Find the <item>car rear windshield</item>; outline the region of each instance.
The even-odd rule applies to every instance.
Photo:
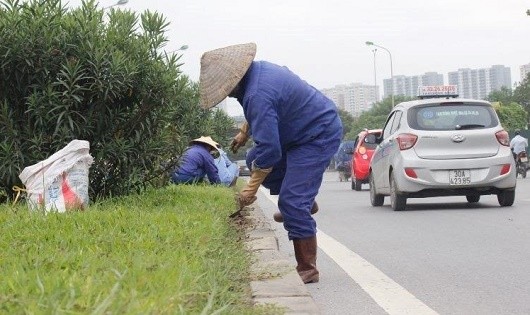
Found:
[[[473,129],[490,128],[498,125],[498,121],[496,115],[492,106],[485,104],[459,103],[444,104],[431,104],[423,106],[418,106],[410,109],[408,115],[409,126],[414,129],[421,130],[454,130]]]

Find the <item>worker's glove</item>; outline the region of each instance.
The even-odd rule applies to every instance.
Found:
[[[257,200],[257,198],[255,195],[251,196],[247,196],[242,192],[241,192],[237,195],[237,199],[239,210],[243,209],[244,207],[249,205],[253,203],[253,202]]]
[[[253,203],[257,199],[256,194],[260,186],[267,176],[272,170],[272,167],[267,169],[261,169],[257,167],[253,164],[252,167],[251,176],[249,181],[243,189],[239,193],[237,197],[240,209]]]
[[[249,136],[249,127],[248,123],[245,122],[241,128],[240,127],[240,132],[236,135],[232,141],[231,146],[230,145],[232,153],[237,153],[238,149],[243,146],[245,145],[248,140]]]

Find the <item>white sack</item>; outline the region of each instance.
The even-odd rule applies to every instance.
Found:
[[[63,212],[73,209],[84,209],[88,206],[89,168],[93,162],[93,158],[89,153],[90,142],[83,140],[73,140],[68,145],[45,160],[25,168],[19,176],[26,188],[28,199],[28,205],[33,209],[44,209],[47,211],[54,211]]]

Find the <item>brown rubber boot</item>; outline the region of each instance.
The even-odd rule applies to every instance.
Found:
[[[280,223],[284,221],[281,212],[276,212],[273,214],[273,218],[276,222]],[[319,210],[318,204],[317,204],[315,200],[311,209],[311,213],[312,215],[318,212]]]
[[[297,260],[297,271],[301,278],[304,283],[315,283],[319,281],[319,272],[316,267],[317,243],[316,235],[310,238],[302,239],[297,239],[293,240],[296,262]]]

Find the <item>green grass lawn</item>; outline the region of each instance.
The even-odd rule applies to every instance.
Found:
[[[0,205],[0,313],[9,314],[246,314],[267,313],[266,308],[257,309],[252,306],[249,293],[249,274],[250,254],[245,250],[243,232],[228,216],[236,209],[232,190],[224,187],[173,185],[159,190],[152,190],[140,195],[111,199],[91,205],[87,211],[79,212],[45,214],[31,211],[24,205]]]

